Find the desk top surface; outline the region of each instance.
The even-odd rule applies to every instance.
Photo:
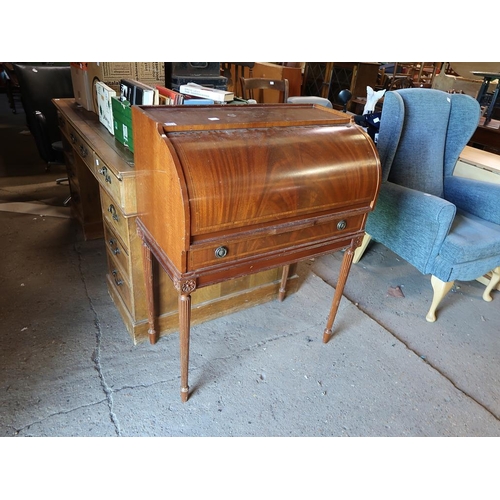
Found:
[[[139,106],[145,114],[158,123],[162,123],[165,132],[243,128],[260,127],[321,125],[343,125],[351,123],[351,117],[344,113],[313,104],[258,104],[256,105],[216,105],[191,107],[185,106]]]
[[[56,107],[72,124],[92,146],[92,147],[108,167],[112,169],[117,177],[121,179],[135,176],[134,159],[133,153],[127,148],[117,141],[113,135],[99,121],[98,116],[94,113],[86,110],[81,106],[77,104],[74,98],[61,98],[52,100]]]

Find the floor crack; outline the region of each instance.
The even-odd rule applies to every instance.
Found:
[[[78,257],[78,264],[81,280],[84,286],[86,296],[91,310],[94,316],[96,346],[91,358],[94,364],[94,367],[98,374],[102,389],[103,389],[109,410],[109,415],[117,436],[121,436],[121,430],[119,420],[114,411],[113,389],[107,384],[102,368],[101,361],[101,356],[102,330],[98,314],[89,293],[88,288],[83,269],[81,252],[79,247],[76,243],[74,247]]]
[[[33,421],[28,424],[24,425],[23,427],[17,428],[11,425],[8,425],[5,427],[13,429],[15,435],[20,434],[23,430],[28,429],[34,425],[39,424],[53,417],[60,415],[64,415],[69,414],[73,412],[78,411],[83,408],[91,407],[102,403],[107,399],[102,399],[104,400],[97,401],[87,404],[78,406],[78,407],[58,411],[48,415],[41,419]]]

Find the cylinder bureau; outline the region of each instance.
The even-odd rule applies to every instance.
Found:
[[[355,250],[362,240],[367,215],[374,208],[380,185],[380,161],[374,144],[365,131],[353,123],[349,115],[320,106],[307,104],[264,105],[176,106],[133,106],[133,118],[138,216],[136,220],[138,233],[143,241],[143,257],[150,335],[156,337],[155,287],[152,270],[158,261],[172,281],[178,293],[182,402],[188,399],[188,378],[191,295],[197,289],[264,270],[284,266],[279,298],[284,299],[286,278],[290,265],[301,260],[343,249],[344,254],[337,284],[323,337],[324,342],[328,341]]]

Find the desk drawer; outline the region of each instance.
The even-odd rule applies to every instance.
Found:
[[[275,227],[271,232],[254,233],[245,238],[241,235],[219,240],[214,240],[210,243],[205,242],[191,245],[188,262],[189,270],[199,269],[228,262],[266,254],[266,252],[286,251],[301,246],[338,238],[344,238],[349,234],[359,231],[363,226],[365,214],[346,217],[332,217],[322,221],[314,220],[290,226]]]
[[[63,115],[58,111],[58,115],[57,113],[58,119],[58,124],[60,129],[63,133],[67,135],[67,125],[68,123],[66,117]]]
[[[77,153],[91,170],[93,170],[94,164],[94,153],[92,149],[84,139],[80,135],[70,123],[66,123],[66,132],[69,140],[74,149]]]
[[[125,303],[128,310],[130,311],[132,302],[131,297],[131,288],[129,283],[125,277],[121,269],[115,263],[111,254],[107,251],[108,265],[108,269],[110,277],[110,282],[118,292],[121,297]]]
[[[107,250],[113,257],[113,258],[118,264],[121,268],[126,279],[130,282],[130,273],[129,269],[130,259],[129,255],[128,250],[121,241],[108,226],[108,225],[105,221],[104,226],[104,236]]]
[[[114,232],[122,241],[122,242],[126,247],[128,252],[130,236],[129,225],[129,220],[124,215],[117,202],[101,187],[100,191],[102,212],[103,218]]]
[[[118,201],[120,208],[123,208],[123,192],[122,194],[123,183],[113,172],[97,154],[95,154],[93,168],[94,175],[98,180],[103,189],[107,191],[114,200]]]

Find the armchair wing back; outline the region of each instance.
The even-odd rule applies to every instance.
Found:
[[[436,308],[456,280],[466,281],[475,279],[491,271],[492,278],[483,295],[484,300],[491,300],[490,293],[500,279],[500,185],[456,177],[453,171],[460,154],[471,138],[479,122],[480,108],[476,100],[466,94],[449,94],[435,89],[411,88],[386,93],[382,111],[378,143],[383,181],[375,210],[369,214],[366,226],[367,236],[354,262],[358,261],[370,238],[380,242],[419,270],[422,274],[430,274],[434,293],[434,298],[426,319],[434,322]]]

